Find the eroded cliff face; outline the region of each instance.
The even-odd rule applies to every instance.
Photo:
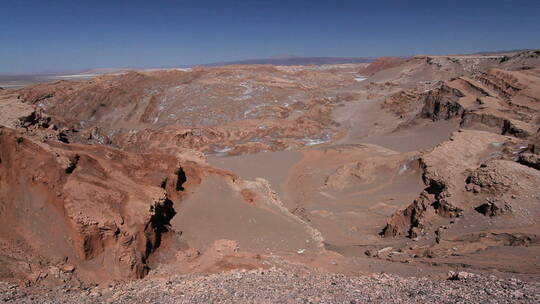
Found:
[[[67,263],[76,267],[78,276],[90,278],[122,279],[143,277],[148,271],[147,259],[160,245],[162,234],[168,232],[170,219],[175,215],[174,204],[180,200],[185,189],[197,183],[197,166],[178,158],[168,156],[138,155],[104,147],[77,145],[68,145],[58,142],[41,143],[24,136],[14,129],[2,128],[0,138],[0,188],[2,200],[2,236],[14,242],[23,242],[37,253],[50,257],[64,256]],[[170,183],[182,186],[171,187]],[[178,171],[185,172],[181,177]]]
[[[470,180],[469,173],[485,165],[489,160],[510,159],[515,151],[519,151],[520,141],[514,138],[481,131],[467,131],[455,132],[450,140],[441,144],[420,158],[419,162],[423,172],[423,179],[426,187],[420,194],[408,207],[395,213],[381,233],[384,237],[402,235],[414,238],[427,233],[435,226],[439,217],[450,219],[462,216],[464,210],[471,210],[485,198],[475,198],[467,195],[468,184]],[[533,194],[534,188],[529,187],[527,191]],[[523,167],[524,174],[529,168]]]
[[[496,197],[501,196],[502,190],[497,188],[504,182],[492,180],[480,182],[475,174],[482,172],[490,177],[492,167],[499,172],[497,176],[511,175],[517,180],[529,180],[538,173],[529,169],[536,167],[536,158],[532,152],[538,128],[540,103],[538,98],[540,83],[540,74],[538,69],[521,67],[517,70],[489,69],[470,76],[462,76],[452,80],[443,82],[433,90],[420,94],[414,93],[395,95],[385,103],[389,109],[396,111],[400,105],[410,104],[410,96],[415,96],[422,106],[416,117],[410,119],[427,118],[433,120],[457,120],[464,129],[452,136],[450,140],[425,153],[419,160],[424,172],[424,181],[427,187],[412,204],[392,216],[380,235],[389,236],[404,235],[414,238],[424,232],[425,225],[431,225],[435,215],[452,218],[460,216],[464,211],[476,208],[489,215],[500,215],[510,210],[509,204],[505,202],[494,203],[485,196],[469,196],[466,192],[481,193],[488,189],[498,189]],[[520,189],[521,195],[534,197],[536,191],[534,187],[521,188],[516,185],[510,189]],[[532,54],[528,60],[538,60],[537,54]],[[465,129],[485,130],[489,132],[480,132]],[[520,167],[516,162],[526,165]],[[508,162],[496,162],[504,159]]]

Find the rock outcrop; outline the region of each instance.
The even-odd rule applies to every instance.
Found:
[[[462,131],[454,133],[450,141],[445,142],[424,155],[419,159],[423,173],[423,179],[426,187],[416,200],[403,210],[399,211],[392,216],[380,234],[384,236],[394,236],[403,235],[414,238],[425,233],[425,229],[429,228],[433,219],[437,217],[452,218],[460,216],[464,210],[474,206],[464,196],[466,181],[471,182],[472,178],[468,177],[468,172],[477,168],[488,158],[497,157],[498,153],[488,152],[500,143],[513,143],[512,138],[481,131]]]
[[[51,258],[64,257],[74,266],[79,277],[89,279],[122,279],[143,277],[148,272],[148,258],[160,245],[162,235],[168,231],[171,218],[175,215],[174,205],[184,194],[184,190],[193,184],[192,180],[199,170],[196,165],[176,157],[153,155],[139,155],[108,148],[79,145],[69,145],[59,142],[40,143],[12,129],[0,128],[0,181],[2,220],[1,235],[14,242],[23,242],[41,255]],[[168,187],[169,183],[179,183],[178,169],[185,173],[181,188]],[[161,187],[163,179],[168,181]]]

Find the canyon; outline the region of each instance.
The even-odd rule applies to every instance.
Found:
[[[311,65],[235,65],[181,69],[134,70],[96,76],[86,79],[53,81],[0,91],[0,290],[16,290],[5,301],[33,302],[30,297],[45,293],[52,299],[70,287],[81,302],[127,301],[125,286],[167,286],[168,278],[178,286],[207,277],[217,281],[237,275],[248,280],[263,280],[265,270],[270,277],[297,282],[280,268],[315,280],[345,282],[347,276],[366,281],[361,284],[418,284],[447,296],[449,285],[465,282],[519,286],[509,299],[533,303],[539,300],[540,252],[540,50],[488,54],[432,56],[422,55],[406,58],[380,58],[372,62]]]

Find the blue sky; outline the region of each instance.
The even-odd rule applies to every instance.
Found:
[[[107,1],[57,0],[0,0],[0,73],[15,73],[59,71],[104,67],[144,67],[171,66],[268,57],[284,54],[300,56],[343,56],[352,57],[455,53],[524,48],[540,48],[540,1],[411,1],[292,1],[211,1],[111,0]]]

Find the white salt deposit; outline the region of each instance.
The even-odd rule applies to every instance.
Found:
[[[70,75],[65,75],[57,76],[55,77],[62,78],[82,78],[98,76],[100,74],[74,74]]]
[[[363,81],[367,79],[367,77],[361,76],[356,76],[354,79],[359,82]]]

